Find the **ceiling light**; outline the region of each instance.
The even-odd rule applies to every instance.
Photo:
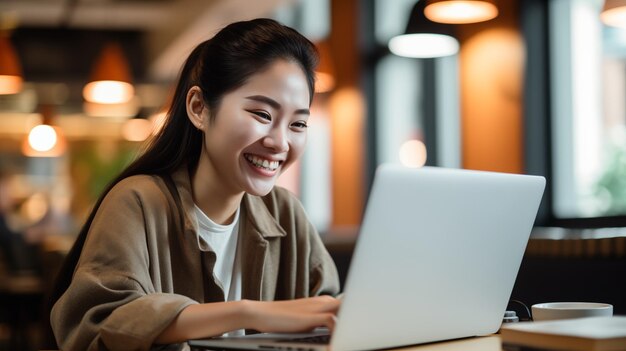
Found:
[[[53,148],[57,141],[57,134],[53,127],[45,124],[41,124],[34,127],[29,133],[28,138],[29,144],[35,151],[44,152],[49,151]]]
[[[131,82],[131,75],[129,66],[121,47],[115,43],[109,43],[104,48],[101,55],[95,65],[90,83],[86,84],[83,90],[83,97],[89,102],[104,104],[122,104],[127,102],[133,98],[134,94],[134,88]]]
[[[498,14],[498,8],[493,0],[421,0],[426,2],[426,6],[424,10],[425,16],[431,20],[436,22],[454,24],[462,24],[482,22],[495,18]]]
[[[626,0],[606,0],[603,7],[601,15],[601,19],[606,25],[623,28],[626,28]]]
[[[67,145],[61,129],[58,127],[42,124],[34,127],[29,133],[22,145],[23,154],[30,157],[59,157],[65,152]]]
[[[47,105],[41,105],[41,112],[43,119],[42,123],[32,128],[28,135],[24,140],[22,144],[22,151],[24,155],[31,157],[56,157],[60,156],[66,151],[67,143],[61,129],[58,127],[51,125],[53,110],[51,106]]]
[[[420,33],[418,34],[406,34],[392,38],[389,43],[389,47],[392,53],[400,56],[418,58],[429,58],[447,56],[452,55],[458,52],[459,46],[458,41],[454,38],[447,35],[427,33]]]
[[[122,118],[127,118],[136,116],[141,107],[141,102],[138,96],[135,95],[128,101],[120,103],[108,103],[84,102],[83,107],[85,114],[91,117]]]
[[[0,32],[0,95],[9,94],[15,94],[21,92],[23,81],[21,67],[16,53],[8,37],[5,33]]]
[[[425,1],[421,0],[416,3],[411,11],[405,34],[397,36],[391,39],[388,45],[391,52],[397,55],[401,56],[417,58],[432,58],[453,55],[457,53],[459,49],[459,43],[454,37],[454,30],[451,25],[434,22],[425,17],[424,13]]]

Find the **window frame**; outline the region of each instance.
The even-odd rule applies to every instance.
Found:
[[[525,136],[524,134],[525,167],[528,174],[540,175],[546,177],[547,183],[535,224],[541,226],[551,227],[582,228],[621,227],[626,226],[626,215],[591,217],[571,217],[565,218],[557,217],[553,207],[554,203],[554,183],[559,180],[554,179],[554,162],[552,154],[554,139],[552,135],[553,127],[553,119],[552,106],[555,102],[551,92],[551,70],[549,1],[543,0],[525,0],[520,8],[520,16],[521,30],[526,46],[526,65],[524,81],[524,99],[523,103]]]

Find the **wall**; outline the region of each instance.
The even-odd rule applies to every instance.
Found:
[[[498,1],[499,13],[498,18],[482,23],[458,26],[461,46],[459,55],[460,69],[462,156],[462,168],[518,173],[524,173],[523,156],[522,91],[525,52],[518,21],[517,1]]]

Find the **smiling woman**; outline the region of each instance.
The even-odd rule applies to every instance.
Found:
[[[61,272],[52,301],[51,322],[58,346],[65,350],[133,349],[146,350],[157,344],[179,343],[192,338],[244,333],[244,329],[279,332],[305,331],[321,325],[332,328],[339,301],[329,296],[338,293],[339,285],[335,266],[297,199],[287,191],[275,186],[276,178],[302,154],[306,141],[307,122],[314,89],[314,73],[317,57],[314,45],[294,30],[269,19],[232,23],[193,50],[183,68],[165,124],[143,154],[116,178],[101,197],[84,226]]]

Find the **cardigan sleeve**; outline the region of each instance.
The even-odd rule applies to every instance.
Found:
[[[149,271],[150,259],[146,242],[147,238],[141,198],[132,181],[127,179],[117,184],[107,195],[98,210],[90,229],[70,286],[52,309],[51,322],[58,345],[63,350],[147,350],[151,348],[156,338],[186,306],[197,303],[186,296],[156,292]]]

